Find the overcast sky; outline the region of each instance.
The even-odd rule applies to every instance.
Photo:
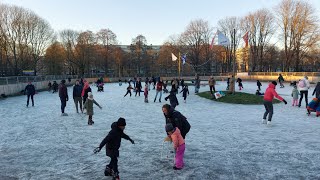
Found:
[[[197,0],[199,1],[191,0],[0,0],[0,2],[7,4],[12,4],[27,8],[33,11],[43,18],[47,20],[56,31],[67,29],[82,31],[90,30],[96,32],[103,28],[109,28],[115,33],[120,44],[130,44],[133,38],[140,34],[145,36],[148,44],[161,45],[171,35],[179,34],[184,31],[187,26],[192,20],[201,19],[208,21],[212,27],[216,27],[218,21],[226,17],[235,16],[241,17],[250,12],[263,8],[273,9],[281,0]],[[317,14],[320,19],[320,0],[308,0],[317,11]]]

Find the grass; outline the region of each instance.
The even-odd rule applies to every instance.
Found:
[[[213,97],[210,93],[210,91],[206,91],[208,92],[202,92],[197,94],[198,96],[215,101],[219,102],[235,104],[241,104],[252,105],[256,105],[263,104],[263,96],[258,96],[254,94],[245,93],[241,92],[236,92],[233,96],[232,94],[228,94],[228,92],[224,91],[222,92],[226,95],[218,99],[213,98]],[[278,103],[282,102],[274,98],[273,103]]]

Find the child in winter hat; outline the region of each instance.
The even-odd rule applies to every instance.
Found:
[[[92,92],[88,92],[88,97],[84,105],[84,109],[88,110],[87,111],[88,119],[88,125],[90,125],[94,124],[94,121],[92,120],[94,112],[93,109],[93,104],[96,104],[101,110],[102,108],[93,98]]]
[[[175,156],[175,166],[172,168],[175,170],[180,170],[183,168],[184,164],[183,160],[185,149],[185,142],[178,127],[175,127],[175,129],[171,123],[167,123],[165,127],[166,131],[171,139],[173,143],[173,146],[175,150],[176,155]]]

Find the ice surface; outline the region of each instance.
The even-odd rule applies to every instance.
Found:
[[[248,179],[320,179],[320,145],[319,141],[320,129],[320,118],[316,118],[314,113],[309,118],[306,114],[305,104],[300,108],[291,106],[291,95],[292,88],[287,83],[285,88],[276,90],[288,101],[288,106],[282,103],[274,105],[273,123],[271,127],[261,124],[264,109],[263,105],[237,105],[214,102],[194,95],[194,88],[190,86],[190,95],[187,99],[187,103],[183,103],[182,94],[177,95],[181,104],[176,108],[187,117],[192,127],[186,138],[185,167],[181,172],[172,170],[173,162],[160,157],[163,140],[165,136],[164,126],[165,121],[161,110],[166,94],[162,95],[162,103],[154,102],[155,90],[149,91],[149,103],[144,103],[143,93],[138,97],[123,97],[126,91],[126,83],[121,86],[114,84],[105,84],[105,92],[98,93],[96,87],[92,86],[95,100],[103,107],[102,111],[95,105],[93,119],[96,123],[92,126],[87,126],[87,116],[75,113],[75,108],[72,98],[72,89],[68,88],[70,99],[67,103],[66,112],[70,115],[62,118],[60,110],[60,100],[57,94],[42,92],[35,96],[35,107],[26,108],[26,96],[13,97],[0,101],[0,113],[1,117],[0,134],[0,179],[112,179],[104,176],[104,169],[109,160],[105,155],[105,148],[98,154],[94,155],[92,151],[101,141],[110,130],[110,125],[120,117],[126,118],[127,124],[125,131],[137,143],[133,146],[129,141],[123,140],[120,150],[119,169],[121,179]],[[256,93],[256,82],[244,82],[244,92]],[[224,90],[227,82],[218,82],[217,90]],[[199,91],[208,91],[208,86],[202,86]],[[267,84],[263,82],[262,91],[266,88]],[[314,87],[309,90],[310,97]]]

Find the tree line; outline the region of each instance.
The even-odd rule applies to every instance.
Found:
[[[192,75],[196,73],[207,75],[218,73],[227,73],[232,71],[232,63],[235,58],[238,71],[262,72],[283,71],[320,71],[320,41],[319,20],[316,14],[316,10],[307,1],[291,0],[284,0],[272,9],[261,9],[249,13],[243,17],[229,17],[219,20],[216,27],[211,26],[208,21],[197,19],[190,22],[186,27],[184,31],[177,35],[171,35],[162,45],[156,46],[148,44],[145,36],[141,34],[134,37],[130,45],[119,45],[116,34],[109,28],[102,29],[97,32],[66,29],[56,33],[48,22],[30,10],[15,6],[0,4],[0,70],[1,76],[16,75],[23,75],[24,70],[32,70],[33,74],[48,74],[52,75],[69,74],[77,75],[92,74],[106,75],[111,77],[134,76],[177,76],[178,61],[171,61],[171,54],[186,56],[186,63],[181,66],[181,75]],[[218,29],[233,43],[223,46],[211,43]],[[248,47],[244,47],[243,36],[248,32]]]

